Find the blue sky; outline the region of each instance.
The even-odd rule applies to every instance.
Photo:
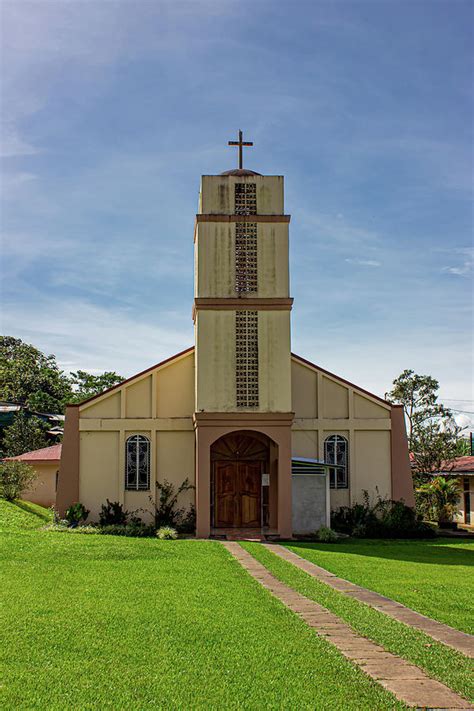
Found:
[[[459,0],[349,2],[234,0],[179,2],[8,2],[2,2],[3,47],[2,58],[2,262],[4,272],[2,330],[56,354],[63,369],[116,370],[126,377],[192,344],[193,225],[200,175],[217,173],[235,166],[235,150],[226,146],[240,127],[256,147],[247,150],[246,165],[262,173],[286,175],[286,209],[291,215],[291,261],[294,351],[380,395],[405,367],[438,377],[445,403],[461,410],[474,410],[471,380],[472,358],[472,3]]]

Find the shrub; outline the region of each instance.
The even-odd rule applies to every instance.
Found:
[[[454,518],[458,513],[460,493],[458,483],[456,479],[438,476],[419,487],[416,492],[417,508],[424,517],[432,521],[436,521],[440,524],[452,522]]]
[[[155,526],[142,524],[138,525],[131,524],[123,525],[114,524],[114,525],[101,526],[97,528],[97,533],[104,535],[112,535],[130,537],[153,537],[155,533]]]
[[[196,512],[195,507],[192,503],[186,512],[185,512],[180,521],[177,522],[176,528],[179,533],[194,533],[196,529]]]
[[[177,531],[173,528],[169,526],[161,526],[156,532],[156,536],[161,540],[173,540],[177,539],[178,535]]]
[[[75,527],[70,527],[66,529],[68,532],[76,534],[93,534],[97,535],[100,531],[99,531],[98,527],[91,524],[85,525],[79,525]]]
[[[80,525],[73,527],[69,526],[67,520],[63,520],[58,522],[54,522],[46,526],[41,530],[49,531],[62,532],[82,534],[97,534],[101,532],[98,527],[91,524],[85,525]]]
[[[0,496],[8,501],[12,501],[21,497],[22,494],[30,487],[37,477],[36,473],[32,467],[26,463],[21,461],[7,461],[0,464]]]
[[[122,525],[122,526],[126,524],[128,519],[129,513],[128,511],[124,511],[122,503],[116,502],[110,502],[108,498],[105,504],[101,505],[101,510],[99,514],[99,523],[101,526]]]
[[[337,533],[330,528],[323,526],[317,531],[317,537],[320,542],[325,543],[337,543],[339,540]]]
[[[90,512],[90,511],[86,509],[82,503],[74,503],[67,509],[65,514],[65,518],[68,523],[70,527],[77,527],[82,520],[86,520]]]
[[[179,495],[194,488],[187,477],[177,489],[174,485],[165,479],[163,482],[156,482],[157,492],[156,504],[150,496],[150,500],[154,507],[154,513],[155,527],[158,529],[163,526],[167,526],[179,529],[183,532],[194,532],[195,528],[195,511],[192,505],[188,510],[177,506]]]
[[[413,508],[406,506],[402,501],[395,501],[378,496],[375,504],[371,504],[368,492],[364,490],[363,497],[363,503],[358,503],[350,507],[342,507],[332,513],[331,518],[332,527],[336,530],[360,538],[430,538],[436,535],[433,529],[427,524],[422,521],[422,517]]]
[[[57,520],[59,521],[54,521],[44,526],[41,530],[48,531],[64,531],[75,530],[69,528],[68,522],[65,520]]]

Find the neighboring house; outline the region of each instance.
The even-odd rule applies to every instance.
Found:
[[[474,456],[461,456],[450,462],[434,475],[438,475],[454,477],[458,478],[459,490],[459,507],[460,513],[457,517],[457,522],[474,525]]]
[[[46,433],[51,442],[57,442],[63,433],[65,415],[57,414],[41,413],[34,411],[23,405],[11,402],[0,401],[0,433],[4,428],[8,427],[13,423],[15,415],[22,411],[29,417],[36,417],[50,426]]]
[[[403,410],[301,357],[291,353],[290,316],[293,301],[289,293],[289,217],[284,211],[283,176],[265,176],[240,168],[220,175],[203,175],[195,226],[195,296],[193,306],[196,345],[67,410],[57,498],[60,514],[73,502],[82,501],[95,521],[105,499],[121,502],[127,510],[148,509],[156,494],[156,482],[170,481],[177,486],[187,477],[195,486],[186,503],[195,503],[199,538],[230,529],[256,529],[286,537],[318,527],[329,509],[362,501],[364,490],[414,505],[413,491]],[[321,476],[321,461],[332,465],[326,487],[310,478]],[[330,295],[320,296],[330,308]],[[307,323],[308,330],[317,330],[317,324]]]
[[[32,466],[37,474],[37,478],[34,483],[31,489],[24,493],[23,499],[29,501],[48,507],[52,506],[56,504],[56,493],[62,445],[57,444],[52,446],[24,453],[16,457],[6,458],[5,461],[22,461]]]

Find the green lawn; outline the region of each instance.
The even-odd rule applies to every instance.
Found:
[[[256,543],[242,543],[241,545],[265,566],[280,580],[307,597],[314,600],[333,612],[349,624],[360,634],[371,639],[393,653],[402,657],[425,670],[428,675],[435,678],[474,702],[474,685],[473,662],[463,655],[435,641],[423,633],[413,629],[360,602],[333,589],[275,555],[267,549]]]
[[[10,531],[18,531],[36,529],[41,527],[51,521],[53,513],[49,510],[30,502],[22,501],[17,501],[14,503],[8,503],[0,499],[0,533],[4,533]]]
[[[2,559],[2,603],[1,644],[3,684],[1,706],[7,709],[256,709],[401,709],[405,707],[343,657],[254,581],[218,542],[166,541],[52,533],[35,530],[41,517],[0,500],[3,517],[0,536]]]
[[[474,542],[464,539],[438,539],[418,541],[353,540],[335,544],[310,544],[301,542],[288,545],[289,549],[343,578],[392,598],[428,616],[466,632],[474,633]]]

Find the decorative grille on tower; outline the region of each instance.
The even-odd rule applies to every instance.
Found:
[[[237,407],[258,407],[259,403],[258,360],[258,311],[237,310],[236,315],[236,395]]]
[[[246,183],[235,183],[235,214],[240,215],[253,215],[257,214],[256,184]]]
[[[236,223],[235,248],[235,291],[238,293],[249,293],[257,291],[257,223]]]

